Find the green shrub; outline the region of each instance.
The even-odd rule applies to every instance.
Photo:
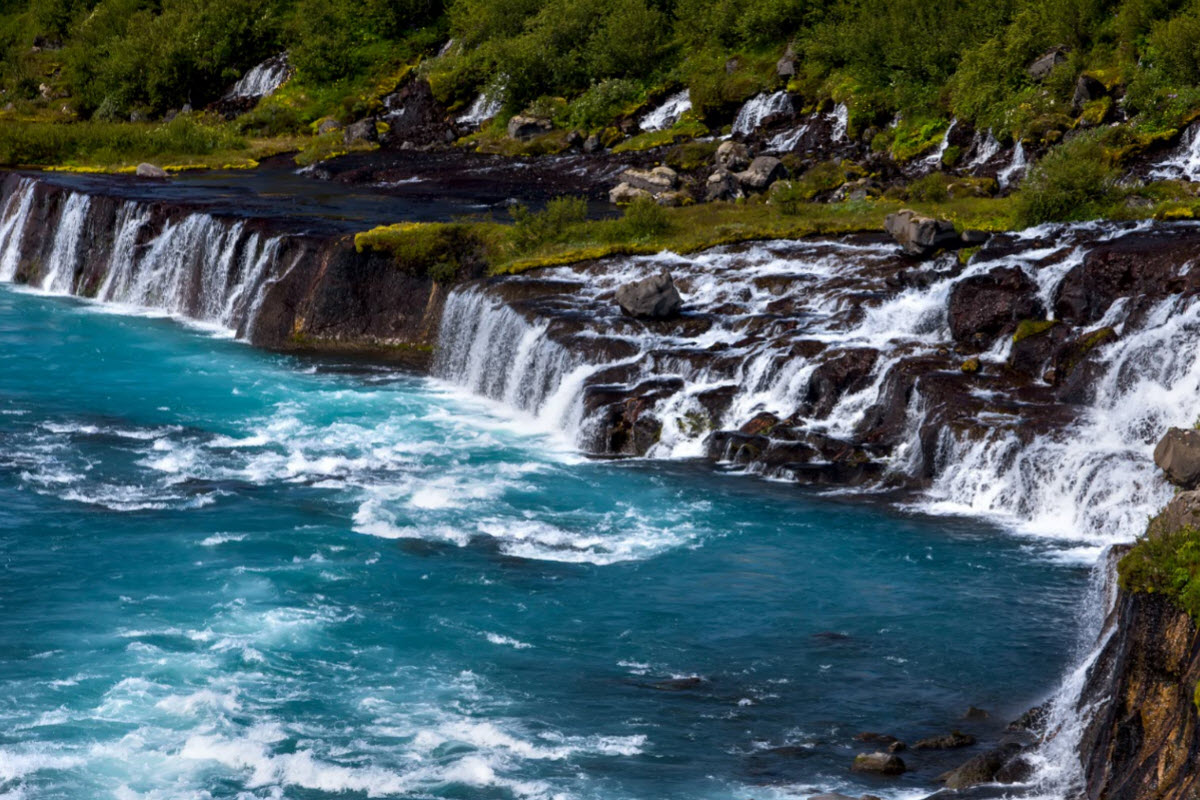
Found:
[[[561,240],[573,225],[583,222],[587,216],[588,207],[586,199],[577,197],[560,197],[550,200],[542,211],[532,213],[525,205],[516,205],[510,208],[510,214],[513,220],[513,240],[522,250],[531,250],[543,244]]]
[[[944,202],[949,199],[948,185],[953,181],[951,177],[939,172],[934,172],[921,177],[913,181],[907,188],[907,196],[909,200],[921,202]]]
[[[643,92],[640,86],[634,81],[622,79],[605,79],[594,84],[570,104],[565,115],[567,124],[571,127],[588,131],[596,130],[605,126],[618,117],[631,111],[643,97]]]
[[[1024,225],[1033,225],[1051,221],[1081,220],[1098,216],[1121,198],[1117,183],[1119,173],[1110,163],[1098,136],[1090,133],[1077,136],[1070,141],[1053,149],[1033,167],[1021,185],[1018,197],[1018,217]]]
[[[626,207],[622,221],[622,226],[625,232],[632,238],[636,240],[643,240],[662,235],[670,229],[670,219],[666,210],[648,197],[639,197]]]
[[[1127,591],[1160,594],[1166,596],[1190,614],[1195,620],[1200,621],[1200,531],[1188,526],[1178,530],[1156,530],[1156,521],[1152,521],[1147,534],[1118,564],[1120,586]]]
[[[135,124],[91,121],[71,123],[0,122],[0,163],[7,166],[24,165],[57,165],[74,161],[108,164],[121,164],[165,155],[176,156],[203,156],[222,150],[244,149],[246,142],[228,126],[204,124],[188,116],[181,116],[165,124]]]

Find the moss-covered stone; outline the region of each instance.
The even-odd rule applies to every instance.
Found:
[[[976,357],[968,359],[961,364],[960,369],[963,373],[970,374],[975,374],[981,371],[982,365],[980,359]]]
[[[1045,333],[1059,323],[1055,320],[1022,320],[1018,325],[1012,337],[1014,344],[1019,343],[1025,339]]]

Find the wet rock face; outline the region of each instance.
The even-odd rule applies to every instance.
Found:
[[[961,246],[961,240],[952,223],[923,216],[909,210],[903,210],[887,217],[885,221],[885,229],[900,245],[907,254],[918,256],[926,256],[946,247]]]
[[[1150,796],[1162,800],[1192,800],[1200,791],[1200,726],[1193,694],[1200,679],[1200,633],[1189,616],[1161,595],[1121,593],[1108,623],[1116,629],[1091,668],[1080,704],[1095,704],[1095,710],[1080,743],[1088,800],[1142,800]]]
[[[901,775],[907,771],[906,763],[898,756],[888,753],[878,752],[880,753],[861,754],[855,757],[851,771],[891,776]]]
[[[1156,464],[1173,484],[1187,490],[1192,490],[1200,486],[1200,431],[1172,428],[1158,443],[1154,452],[1154,459]]]
[[[986,344],[1021,320],[1040,319],[1043,315],[1043,307],[1036,294],[1037,286],[1018,268],[996,268],[985,274],[964,279],[955,285],[949,300],[949,320],[951,333],[957,342]]]

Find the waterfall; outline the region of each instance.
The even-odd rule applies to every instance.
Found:
[[[753,133],[770,117],[782,115],[790,115],[794,113],[793,105],[789,94],[785,91],[780,91],[771,94],[761,93],[747,101],[739,111],[733,124],[732,132],[736,134],[749,135]]]
[[[923,163],[925,167],[936,170],[941,168],[943,157],[949,146],[951,134],[957,123],[957,119],[952,119],[944,134],[937,149],[924,159]]]
[[[459,124],[476,127],[497,115],[503,107],[503,88],[494,88],[480,93],[465,112],[456,119]]]
[[[808,131],[810,126],[807,124],[802,124],[795,128],[777,134],[768,141],[767,148],[770,151],[784,153],[793,152],[802,142],[804,137]]]
[[[1149,174],[1151,178],[1158,179],[1200,181],[1200,125],[1194,125],[1185,132],[1177,149],[1169,156],[1154,166]]]
[[[1015,182],[1024,177],[1027,166],[1025,150],[1022,141],[1017,141],[1014,147],[1012,159],[1009,165],[999,172],[997,176],[998,183],[1002,189],[1007,188]]]
[[[249,330],[273,274],[279,270],[282,239],[249,231],[245,222],[226,221],[208,214],[194,213],[167,220],[156,231],[151,207],[134,201],[116,201],[116,209],[110,220],[96,209],[97,201],[86,193],[67,191],[48,243],[32,219],[38,181],[20,177],[0,208],[0,281],[24,280],[34,287],[50,293],[86,296],[108,303],[161,311],[235,331]],[[25,275],[18,275],[23,259],[41,266]]]
[[[836,106],[829,116],[833,126],[830,138],[831,142],[837,142],[846,139],[848,131],[849,113],[848,108],[843,102]]]
[[[285,53],[267,60],[253,67],[238,80],[225,96],[229,99],[256,99],[272,95],[290,76],[291,70]]]
[[[644,131],[658,131],[670,128],[680,119],[683,114],[692,108],[689,90],[685,89],[670,96],[658,107],[650,112],[641,120],[639,127]]]
[[[986,133],[978,132],[974,136],[973,148],[974,154],[966,166],[970,169],[975,169],[990,161],[1000,150],[1001,146],[990,129]]]

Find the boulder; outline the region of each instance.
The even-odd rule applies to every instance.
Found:
[[[796,53],[793,46],[789,45],[784,54],[778,61],[776,65],[776,73],[777,77],[786,79],[794,77],[796,73]]]
[[[728,139],[718,147],[714,157],[714,163],[718,168],[734,172],[745,169],[750,163],[749,149],[743,144]]]
[[[760,192],[766,190],[776,181],[787,177],[787,170],[779,159],[771,156],[759,156],[752,161],[745,171],[739,172],[736,176],[741,186],[747,190]]]
[[[136,177],[160,179],[164,179],[169,177],[167,171],[153,164],[147,163],[140,163],[136,168]]]
[[[1067,57],[1061,49],[1056,48],[1035,59],[1027,68],[1027,72],[1030,78],[1036,81],[1044,80],[1058,65],[1066,61]]]
[[[516,115],[510,119],[507,129],[508,134],[511,138],[525,140],[547,133],[553,128],[552,122],[548,119],[525,115]]]
[[[378,142],[378,137],[375,118],[369,117],[353,123],[346,127],[343,133],[343,142],[347,147],[361,144],[368,144]]]
[[[649,319],[668,319],[678,315],[682,307],[682,299],[669,272],[663,271],[642,280],[621,286],[616,292],[615,300],[625,314],[638,318]]]
[[[942,248],[961,246],[961,240],[952,223],[948,221],[935,219],[918,214],[911,210],[905,209],[890,215],[885,220],[885,229],[900,245],[907,254],[918,256],[927,256]]]
[[[1085,74],[1077,78],[1072,100],[1072,108],[1076,114],[1081,113],[1087,103],[1100,99],[1106,95],[1107,90],[1102,82]]]
[[[627,205],[640,198],[648,198],[652,196],[650,192],[644,189],[632,186],[628,183],[622,182],[609,191],[609,201],[615,205]]]
[[[584,140],[582,147],[584,153],[589,154],[593,154],[603,150],[603,145],[598,134],[591,134]]]
[[[962,748],[974,745],[976,741],[974,736],[955,731],[950,734],[936,737],[931,737],[919,740],[913,746],[913,750],[945,750]]]
[[[898,741],[897,737],[887,734],[883,734],[875,732],[862,732],[854,736],[855,741],[866,743],[883,744],[891,744]]]
[[[341,123],[334,119],[330,118],[322,121],[318,126],[316,131],[318,135],[321,135],[334,132],[342,129],[343,127]]]
[[[1037,319],[1044,316],[1044,309],[1037,295],[1037,286],[1017,267],[997,267],[986,273],[961,280],[952,288],[948,305],[948,313],[951,332],[956,341],[980,344],[991,340],[1023,319]]]
[[[620,181],[635,188],[642,189],[652,194],[657,194],[677,188],[679,180],[676,172],[668,166],[659,166],[650,170],[626,169],[619,177]]]
[[[963,719],[967,720],[976,721],[987,720],[990,716],[988,711],[974,706],[969,706],[967,710],[964,714]]]
[[[855,757],[851,770],[855,772],[861,772],[893,776],[902,774],[907,771],[907,767],[901,758],[893,754],[882,752],[860,754]]]
[[[1193,490],[1200,487],[1200,431],[1192,429],[1171,428],[1159,442],[1154,451],[1154,461],[1163,471],[1170,482],[1186,490]]]
[[[942,781],[947,789],[960,790],[986,783],[998,782],[1004,774],[1006,766],[1019,758],[1023,748],[1014,743],[1008,743],[974,757],[959,767],[941,775],[938,780]]]
[[[737,200],[744,196],[738,179],[730,172],[724,169],[719,169],[709,176],[706,183],[706,200],[711,201],[722,200],[726,201]]]

